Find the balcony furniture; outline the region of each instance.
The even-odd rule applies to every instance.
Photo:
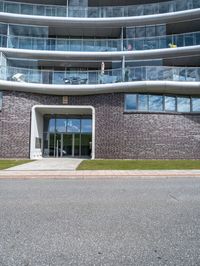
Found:
[[[11,78],[12,81],[21,82],[25,82],[24,79],[24,75],[21,73],[16,73],[18,74],[14,74]]]
[[[177,45],[175,44],[169,43],[168,47],[169,46],[171,48],[177,48]]]
[[[65,84],[70,84],[70,80],[67,78],[63,78]]]

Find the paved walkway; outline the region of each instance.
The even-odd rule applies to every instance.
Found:
[[[10,168],[4,171],[6,171],[50,171],[70,171],[75,170],[82,161],[82,159],[68,158],[46,158],[39,160],[21,165]]]
[[[191,177],[200,177],[200,170],[161,170],[157,171],[151,170],[147,170],[143,171],[143,170],[120,171],[112,171],[108,170],[102,171],[103,170],[97,171],[74,171],[76,170],[68,171],[58,171],[60,170],[53,171],[45,170],[47,171],[33,170],[11,170],[13,169],[0,171],[0,179],[7,178],[13,179],[14,178],[25,178],[29,179],[34,178],[32,179],[38,178],[59,179],[84,179],[89,178],[93,179],[104,178],[139,178],[141,179],[156,178]]]

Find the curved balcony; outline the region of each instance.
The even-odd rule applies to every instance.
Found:
[[[107,70],[103,73],[99,71],[79,71],[74,72],[64,71],[44,71],[29,69],[10,67],[1,67],[0,76],[0,85],[2,90],[12,90],[55,95],[82,95],[117,92],[136,92],[171,93],[196,95],[200,95],[200,68],[195,68],[152,66],[148,66],[144,67],[136,67],[132,68]]]
[[[102,70],[94,71],[63,71],[45,70],[31,69],[12,67],[1,67],[0,79],[10,81],[22,83],[50,84],[55,85],[65,85],[66,87],[70,85],[82,85],[105,84],[126,82],[143,81],[166,81],[195,82],[200,81],[200,68],[196,67],[177,67],[155,66],[147,66],[141,67],[127,67],[123,69],[114,69],[106,70],[102,72]]]
[[[141,16],[168,13],[175,12],[192,9],[200,8],[200,2],[197,0],[173,0],[175,1],[170,1],[158,3],[145,4],[141,5],[115,6],[93,7],[75,7],[67,6],[49,5],[35,4],[23,3],[8,1],[0,1],[0,12],[12,13],[19,14],[39,16],[67,17],[90,18],[105,18],[118,17]]]
[[[200,45],[200,32],[195,32],[191,33],[187,33],[179,34],[164,36],[139,38],[117,39],[75,39],[53,38],[49,38],[18,36],[12,36],[0,35],[0,46],[3,47],[17,49],[39,50],[56,51],[66,51],[89,52],[105,52],[128,51],[134,51],[147,50],[158,49],[173,48],[191,46]]]

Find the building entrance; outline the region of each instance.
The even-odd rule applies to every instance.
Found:
[[[74,118],[58,117],[52,118],[54,117],[44,117],[44,134],[43,156],[46,157],[90,157],[92,148],[92,120],[88,118]]]

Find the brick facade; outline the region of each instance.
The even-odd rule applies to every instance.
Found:
[[[44,95],[20,92],[8,91],[3,91],[3,107],[0,113],[0,158],[28,158],[30,150],[30,132],[31,114],[31,110],[34,105],[41,104],[62,104],[62,97]]]
[[[135,113],[130,114],[124,113],[124,93],[116,93],[114,94],[108,94],[84,96],[69,96],[69,105],[91,105],[95,107],[96,113],[96,158],[151,159],[200,159],[200,115],[165,114]],[[29,157],[30,135],[30,118],[32,106],[40,104],[51,105],[62,104],[62,96],[52,96],[28,93],[5,91],[3,95],[3,108],[0,114],[0,157],[5,158],[25,158]]]

